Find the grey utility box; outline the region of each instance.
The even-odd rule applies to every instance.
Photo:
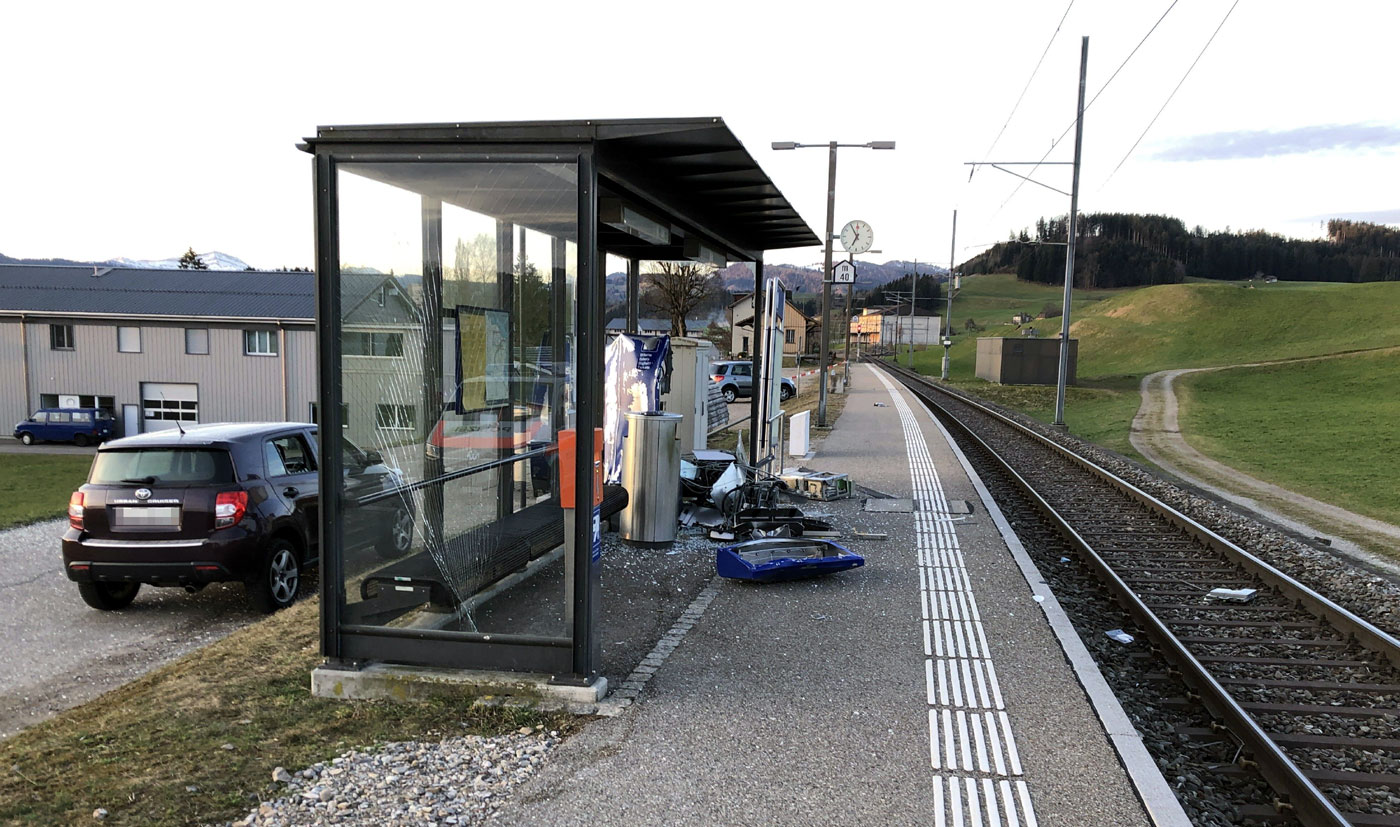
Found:
[[[680,446],[678,428],[683,418],[681,414],[661,412],[626,412],[627,433],[623,440],[622,471],[621,482],[628,495],[628,505],[620,514],[620,535],[623,540],[636,545],[653,546],[667,546],[676,539],[680,488]]]
[[[1060,342],[1057,338],[999,337],[982,337],[977,340],[976,376],[987,381],[1009,385],[1054,385],[1058,383],[1058,373]],[[1076,384],[1077,360],[1077,340],[1070,339],[1067,384]]]

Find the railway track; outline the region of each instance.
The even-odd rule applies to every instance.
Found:
[[[883,365],[946,423],[1000,502],[1007,496],[1011,513],[1031,511],[1059,535],[1052,540],[1031,530],[1031,542],[1063,544],[1107,590],[1168,666],[1163,680],[1179,679],[1209,714],[1209,727],[1182,727],[1178,734],[1191,739],[1231,738],[1238,746],[1229,772],[1256,771],[1274,791],[1271,804],[1240,807],[1234,815],[1241,821],[1267,822],[1294,821],[1307,825],[1400,826],[1400,641],[1128,482],[1004,416],[900,368]],[[1231,589],[1247,602],[1209,597],[1214,589]]]

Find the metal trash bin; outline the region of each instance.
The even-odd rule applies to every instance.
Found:
[[[623,540],[636,545],[653,546],[667,546],[676,539],[680,489],[680,449],[678,427],[683,417],[680,413],[652,412],[626,412],[627,433],[623,440],[621,484],[629,495],[629,504],[620,514],[620,535]]]

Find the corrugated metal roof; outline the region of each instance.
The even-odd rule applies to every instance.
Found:
[[[219,271],[104,268],[36,265],[0,265],[0,311],[128,316],[215,317],[314,320],[315,311],[314,273],[304,272]],[[386,276],[345,274],[342,278],[343,297],[360,299]]]

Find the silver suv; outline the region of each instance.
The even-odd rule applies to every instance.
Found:
[[[717,361],[711,363],[711,379],[721,387],[721,392],[726,403],[731,403],[740,397],[749,397],[752,393],[753,378],[752,373],[752,363],[748,361]],[[781,380],[780,394],[781,401],[787,401],[796,395],[796,385],[788,378],[784,376]]]

